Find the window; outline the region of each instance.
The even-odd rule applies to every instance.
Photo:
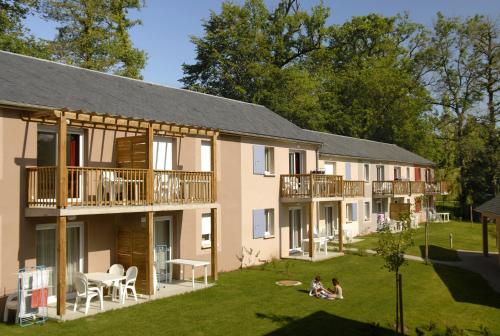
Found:
[[[346,221],[349,222],[357,221],[357,203],[347,203],[346,206]]]
[[[378,214],[384,213],[383,205],[382,201],[377,201],[376,204],[376,209]]]
[[[410,173],[410,167],[407,167],[406,170],[406,178],[407,180],[411,180]]]
[[[377,181],[383,181],[385,180],[384,167],[385,166],[379,165],[377,167]]]
[[[172,170],[172,139],[168,138],[160,137],[154,137],[153,146],[153,168],[156,170]],[[202,143],[202,148],[201,152],[202,162],[202,170],[203,168],[203,161],[204,157],[203,142]],[[210,153],[210,147],[208,147],[209,151]],[[209,158],[210,161],[210,155]]]
[[[265,227],[265,237],[270,237],[274,236],[274,209],[265,209],[265,220],[266,218]]]
[[[368,202],[364,202],[364,219],[365,221],[369,221],[370,219],[370,203]]]
[[[351,175],[351,164],[350,162],[346,162],[345,165],[345,179],[347,180],[351,180],[352,176]]]
[[[369,182],[370,178],[369,164],[364,164],[364,178],[366,182]]]
[[[401,167],[397,166],[398,167],[394,167],[394,180],[401,180]]]
[[[415,200],[415,212],[421,212],[422,206],[422,202],[420,198],[419,198]]]
[[[201,144],[201,171],[208,172],[212,170],[211,163],[211,145],[210,141],[202,141]]]
[[[264,150],[265,158],[265,174],[274,174],[274,148],[272,147],[265,147],[265,152]]]
[[[202,236],[201,243],[201,247],[204,248],[210,248],[211,246],[211,223],[212,221],[210,212],[205,214],[202,214],[201,227],[201,238]]]
[[[336,163],[334,162],[326,162],[324,166],[325,170],[325,174],[328,175],[335,175],[336,173]]]
[[[303,152],[301,152],[293,151],[289,153],[289,173],[292,174],[302,174],[304,171],[304,163]]]
[[[330,207],[325,207],[325,218],[326,232],[326,236],[331,237],[335,236],[334,235],[334,231],[336,228],[334,227],[333,216],[333,207],[329,206]]]

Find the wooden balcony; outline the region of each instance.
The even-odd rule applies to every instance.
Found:
[[[432,183],[421,181],[373,181],[373,190],[372,192],[374,197],[388,197],[409,195],[422,194],[445,194],[448,192],[447,183],[445,182],[432,182]]]
[[[76,167],[67,167],[67,200],[65,200],[65,207],[109,207],[151,205],[147,198],[148,178],[148,169],[110,168]],[[214,202],[214,172],[164,171],[155,170],[152,182],[152,204],[201,204]],[[39,207],[55,208],[57,203],[56,172],[56,167],[29,167],[27,171],[27,205],[32,208]]]
[[[280,175],[280,196],[283,198],[293,198],[298,199],[303,198],[342,197],[343,191],[342,177],[334,175],[314,174],[297,174],[293,175]]]
[[[363,181],[350,181],[344,180],[343,183],[343,196],[346,197],[362,197],[364,196],[364,192],[365,182]]]

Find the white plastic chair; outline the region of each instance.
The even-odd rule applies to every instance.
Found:
[[[136,266],[132,266],[127,269],[125,283],[121,285],[120,296],[121,294],[121,303],[124,304],[126,296],[127,298],[128,296],[128,292],[129,288],[131,290],[134,297],[134,300],[137,301],[137,296],[135,286],[136,278],[137,280],[138,269]]]
[[[18,294],[10,294],[7,299],[4,310],[4,318],[3,320],[6,324],[8,321],[8,315],[10,310],[15,310],[16,312],[16,324],[18,321]]]
[[[91,298],[98,297],[100,301],[102,300],[101,292],[98,287],[89,287],[87,277],[82,273],[75,273],[74,285],[76,290],[76,295],[74,307],[73,311],[76,311],[80,299],[86,299],[85,311],[86,316],[89,309]],[[101,306],[103,303],[101,301]]]
[[[123,265],[119,264],[114,264],[109,268],[108,272],[109,274],[118,275],[122,276],[123,275],[125,271]],[[111,287],[111,293],[112,299],[113,301],[118,293],[119,296],[120,288],[120,282],[118,281],[114,281],[110,283],[106,283],[107,286]]]

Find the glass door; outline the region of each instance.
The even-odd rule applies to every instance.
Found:
[[[302,245],[302,232],[301,213],[301,209],[292,209],[289,211],[290,231],[290,235],[289,240],[290,250],[300,250]]]
[[[36,262],[37,266],[44,266],[52,271],[49,281],[49,302],[56,302],[57,285],[56,238],[56,228],[55,224],[39,224],[36,229]],[[83,224],[79,223],[68,223],[67,228],[67,239],[66,248],[67,254],[66,275],[67,297],[72,298],[74,294],[73,280],[76,272],[83,272]]]
[[[172,259],[172,238],[173,234],[172,229],[172,221],[171,217],[160,217],[155,219],[154,228],[155,256],[154,254],[156,269],[156,274],[158,283],[165,283],[172,280],[171,265],[165,262]]]
[[[291,175],[296,174],[302,174],[304,170],[303,163],[303,153],[301,152],[290,152],[289,155],[289,172]]]

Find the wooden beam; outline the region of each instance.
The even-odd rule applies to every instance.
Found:
[[[217,243],[218,239],[217,224],[218,219],[217,212],[217,208],[212,208],[211,211],[211,274],[213,281],[218,280],[218,248]]]
[[[212,201],[214,204],[217,200],[217,182],[218,178],[217,159],[217,144],[218,134],[214,134],[212,137],[211,144],[211,165],[213,175],[212,188]]]
[[[154,241],[153,243],[154,235],[154,212],[148,212],[147,215],[147,256],[146,260],[147,276],[147,291],[149,295],[154,295],[154,277],[156,276],[153,265],[154,265]]]
[[[339,203],[338,210],[339,221],[338,226],[338,246],[339,252],[343,252],[343,202],[339,200],[338,205]]]
[[[483,253],[484,257],[488,257],[489,256],[488,243],[488,217],[484,216],[482,218],[482,228],[483,248]]]
[[[309,257],[312,259],[314,256],[314,234],[313,236],[314,229],[314,225],[315,219],[314,221],[315,215],[315,202],[311,201],[310,203],[309,212],[309,230],[308,234],[309,242]]]
[[[66,235],[67,217],[61,216],[57,217],[56,234],[56,242],[57,246],[56,250],[57,256],[57,295],[57,315],[62,317],[65,313],[66,303],[66,264],[67,266],[66,257]]]
[[[153,157],[153,153],[154,131],[152,125],[150,125],[147,131],[146,139],[147,143],[147,161],[148,177],[147,182],[146,197],[148,204],[153,204],[154,200],[154,189],[153,191],[154,183]]]
[[[68,189],[67,172],[67,127],[66,118],[64,113],[62,113],[58,121],[57,163],[57,170],[56,174],[57,178],[56,182],[57,198],[57,208],[65,208],[67,204],[67,200],[68,196],[67,193]]]

